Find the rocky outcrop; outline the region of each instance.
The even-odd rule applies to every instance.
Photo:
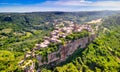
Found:
[[[48,54],[48,64],[51,62],[61,59],[59,57],[59,52],[54,52],[50,54]]]
[[[73,52],[79,48],[84,48],[91,42],[95,39],[96,35],[92,35],[88,37],[86,37],[72,41],[70,41],[64,45],[60,45],[59,48],[59,49],[57,52],[53,52],[47,55],[47,57],[48,61],[45,60],[45,58],[42,62],[42,56],[41,55],[37,55],[36,57],[39,62],[39,66],[43,65],[44,64],[48,64],[52,62],[59,61],[57,62],[65,61],[68,56],[72,54],[73,54]]]
[[[45,64],[49,64],[56,65],[54,64],[59,63],[66,60],[67,59],[69,55],[73,54],[78,48],[84,48],[96,38],[96,36],[97,35],[93,34],[88,37],[86,37],[74,40],[69,41],[63,45],[60,45],[58,51],[53,52],[48,54],[47,56],[43,56],[38,54],[39,55],[35,55],[35,53],[33,52],[29,53],[31,52],[25,54],[24,60],[20,62],[20,65],[24,65],[21,67],[23,68],[25,72],[34,72],[35,68],[35,62],[32,61],[31,58],[36,58],[38,62],[38,66],[41,66]]]
[[[94,33],[94,32],[91,26],[89,25],[84,25],[70,24],[70,25],[66,27],[60,28],[57,29],[52,31],[50,35],[50,37],[46,37],[45,35],[44,40],[42,43],[34,45],[37,47],[33,48],[34,49],[30,52],[25,54],[24,59],[24,60],[20,62],[20,65],[24,64],[23,65],[24,70],[25,68],[25,72],[31,72],[33,69],[33,72],[35,67],[34,63],[36,62],[30,60],[35,59],[37,59],[38,65],[36,66],[41,66],[45,64],[53,64],[54,66],[54,63],[58,63],[64,61],[68,58],[68,56],[72,54],[79,48],[85,48],[89,43],[93,41],[96,36]],[[83,31],[84,30],[88,30],[87,31],[91,33],[89,34],[85,34],[84,36],[78,37],[80,39],[75,38],[71,39],[68,39],[69,41],[66,40],[66,41],[62,43],[62,39],[61,41],[60,38],[66,38],[66,36],[71,34],[75,32],[79,32],[78,33]],[[59,45],[57,46],[58,50],[59,51],[55,51],[51,53],[46,52],[43,54],[40,52],[38,51],[42,48],[48,48],[46,47],[50,46],[51,43],[58,43]],[[82,37],[84,38],[81,38]]]

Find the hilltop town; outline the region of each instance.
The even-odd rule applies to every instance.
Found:
[[[77,50],[78,46],[80,48],[85,48],[87,45],[88,44],[93,41],[96,36],[94,30],[91,26],[90,24],[86,24],[82,25],[76,24],[74,22],[66,21],[68,24],[65,26],[60,25],[62,24],[55,24],[55,28],[54,29],[50,34],[49,36],[45,36],[43,40],[44,41],[38,44],[35,44],[35,46],[32,50],[32,51],[25,54],[24,60],[23,60],[19,63],[22,67],[23,68],[27,71],[33,71],[35,67],[35,64],[33,60],[31,59],[34,58],[38,61],[38,66],[43,66],[41,65],[52,63],[57,61],[58,63],[62,61],[65,61],[68,56],[72,54],[76,50]]]
[[[68,35],[74,32],[81,32],[83,30],[88,30],[89,32],[93,32],[93,31],[90,25],[80,25],[74,24],[70,24],[70,25],[66,27],[60,28],[57,26],[55,27],[55,31],[54,29],[50,34],[50,37],[45,36],[44,38],[44,42],[43,42],[39,44],[34,45],[37,47],[35,48],[34,49],[34,50],[47,47],[51,42],[54,43],[59,43],[62,41],[58,39],[61,37],[64,38]]]

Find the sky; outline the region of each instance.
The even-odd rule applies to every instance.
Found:
[[[67,12],[80,11],[92,11],[96,10],[94,11],[103,10],[120,10],[120,0],[0,0],[0,12],[38,12],[53,11],[63,11]]]

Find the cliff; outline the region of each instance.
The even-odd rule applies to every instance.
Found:
[[[94,31],[90,25],[84,25],[70,24],[70,25],[66,27],[60,28],[58,26],[50,33],[50,37],[46,37],[45,35],[44,41],[42,43],[34,45],[37,46],[30,52],[25,54],[24,60],[20,62],[20,65],[22,65],[22,68],[25,69],[26,72],[29,72],[34,71],[35,67],[35,62],[36,60],[39,67],[43,65],[50,64],[61,63],[59,62],[65,61],[68,57],[70,55],[74,53],[74,51],[75,51],[79,48],[85,48],[89,43],[93,41],[96,36],[94,33]]]
[[[65,61],[66,59],[66,57],[67,59],[69,55],[73,54],[73,52],[79,48],[84,48],[91,42],[95,39],[96,35],[90,35],[92,36],[81,38],[76,40],[70,41],[64,45],[60,45],[59,48],[59,50],[55,52],[53,52],[47,55],[47,60],[43,57],[40,55],[36,55],[36,58],[39,62],[39,66],[43,65],[44,64],[49,64],[49,63],[57,61],[58,62]],[[44,59],[43,61],[41,60]]]

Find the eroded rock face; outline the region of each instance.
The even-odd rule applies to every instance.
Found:
[[[76,49],[77,50],[79,48],[84,48],[97,37],[96,36],[94,33],[93,35],[91,35],[88,37],[81,38],[76,40],[70,41],[68,41],[65,45],[61,45],[59,46],[59,50],[55,52],[53,52],[44,57],[45,56],[39,55],[35,55],[34,52],[28,53],[26,53],[24,59],[20,64],[23,64],[25,60],[26,60],[31,57],[34,58],[36,58],[38,61],[38,66],[41,66],[45,64],[50,64],[54,66],[54,64],[55,66],[57,62],[58,63],[64,61],[68,58],[68,56],[74,53]],[[31,60],[30,60],[23,66],[25,71],[26,72],[34,72],[35,68],[35,62],[34,62]]]
[[[54,52],[48,55],[48,63],[55,61],[59,59],[59,56],[57,56],[58,52]]]
[[[48,53],[47,59],[48,59],[47,63],[44,59],[43,63],[42,60],[41,62],[42,58],[39,54],[39,56],[37,56],[37,60],[39,61],[39,66],[44,64],[48,64],[52,62],[59,61],[59,62],[64,61],[65,61],[68,56],[72,54],[73,54],[74,51],[78,49],[76,48],[84,48],[91,42],[95,39],[96,35],[91,35],[90,37],[86,37],[72,41],[69,41],[67,44],[59,46],[59,50],[57,52],[53,52],[49,54]]]

